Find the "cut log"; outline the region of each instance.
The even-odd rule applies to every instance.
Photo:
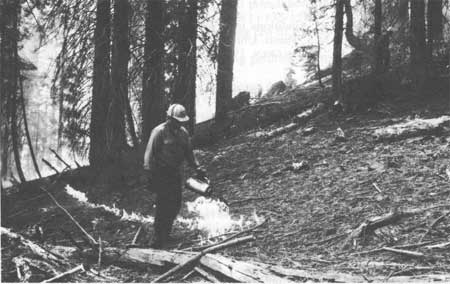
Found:
[[[443,130],[443,126],[450,124],[450,116],[442,116],[442,117],[431,119],[416,119],[403,123],[393,125],[378,129],[375,130],[374,135],[375,139],[379,141],[388,141],[395,140],[417,136],[436,134],[439,134]]]
[[[165,273],[154,280],[153,282],[161,282],[177,272],[191,265],[193,265],[206,254],[215,251],[223,249],[234,245],[249,241],[254,240],[254,236],[247,236],[249,237],[245,237],[238,239],[234,239],[224,243],[211,247],[207,248],[199,253],[194,255],[186,261],[182,263],[179,264]]]
[[[409,217],[418,214],[422,213],[429,210],[445,207],[450,207],[450,204],[445,204],[443,205],[438,205],[425,208],[418,209],[406,211],[402,211],[394,210],[391,212],[382,216],[377,216],[369,219],[361,223],[356,229],[352,231],[344,242],[343,249],[349,246],[354,239],[359,238],[374,231],[379,228],[389,225],[395,224],[403,218]]]

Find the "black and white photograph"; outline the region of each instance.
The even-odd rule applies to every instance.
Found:
[[[0,53],[1,283],[305,283],[450,283],[450,0],[0,0]]]

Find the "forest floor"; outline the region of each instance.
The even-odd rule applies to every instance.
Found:
[[[256,261],[293,268],[311,269],[319,271],[337,271],[365,277],[369,280],[373,277],[450,273],[450,249],[426,249],[425,245],[450,242],[450,179],[445,170],[450,168],[450,129],[436,136],[420,136],[388,142],[377,142],[372,135],[375,129],[401,122],[414,117],[429,118],[448,114],[448,99],[425,105],[419,103],[400,109],[393,106],[390,111],[347,115],[323,114],[308,122],[304,127],[269,140],[263,139],[256,134],[288,123],[280,122],[265,129],[254,130],[197,151],[200,161],[206,167],[215,192],[228,201],[230,214],[237,219],[242,215],[249,219],[255,213],[269,221],[254,233],[257,241],[219,252],[224,255],[247,261]],[[110,246],[123,247],[131,242],[140,223],[125,220],[99,207],[90,207],[68,195],[64,188],[68,183],[78,190],[86,192],[90,202],[112,206],[149,215],[153,214],[153,195],[142,186],[134,183],[116,190],[100,186],[88,186],[82,180],[69,182],[62,180],[48,187],[58,200],[87,230]],[[35,241],[68,246],[72,245],[62,230],[68,231],[77,240],[77,230],[69,220],[35,184],[2,196],[2,225]],[[384,226],[347,245],[346,236],[368,218],[385,215],[395,209],[402,210],[421,209],[436,205],[449,205],[445,208],[436,208],[401,220],[395,224]],[[104,269],[105,281],[146,282],[161,274],[160,270],[149,268],[142,270],[111,266]],[[190,230],[181,223],[175,223],[174,234],[178,240],[176,248],[184,248],[197,244],[200,232]],[[2,242],[2,281],[17,281],[15,267],[10,258],[18,253]],[[417,257],[382,250],[383,247],[396,247],[424,254]],[[185,189],[181,217],[188,218],[185,202],[194,200],[198,197]],[[152,235],[152,229],[149,223],[139,241],[140,245],[145,246]],[[297,171],[285,170],[291,163],[305,161],[308,166]],[[346,138],[343,142],[335,137],[338,126],[344,131]],[[428,230],[433,221],[446,214],[441,223]],[[36,223],[44,230],[44,237],[36,236]],[[314,126],[315,132],[306,136],[303,130]],[[196,278],[186,281],[200,281]]]

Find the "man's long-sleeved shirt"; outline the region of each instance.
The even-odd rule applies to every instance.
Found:
[[[183,161],[186,159],[189,164],[194,167],[198,167],[198,163],[194,156],[193,149],[188,132],[184,127],[170,127],[168,120],[153,129],[150,136],[146,149],[144,157],[144,168],[148,170],[153,171],[158,168],[164,168],[176,171],[180,171]]]

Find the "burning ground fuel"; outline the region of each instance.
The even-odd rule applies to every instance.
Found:
[[[199,244],[202,245],[212,242],[210,239],[225,239],[227,235],[246,229],[261,223],[264,220],[256,214],[256,211],[249,217],[242,215],[235,217],[231,214],[229,208],[224,202],[217,200],[201,196],[190,202],[186,202],[187,212],[187,217],[178,216],[174,226],[180,226],[192,231],[199,232]],[[72,186],[66,185],[65,190],[69,195],[86,206],[93,208],[100,208],[118,217],[123,221],[127,221],[150,225],[154,224],[154,217],[131,211],[130,213],[123,209],[117,208],[114,204],[112,207],[104,204],[96,204],[89,202],[86,194],[73,188]]]

